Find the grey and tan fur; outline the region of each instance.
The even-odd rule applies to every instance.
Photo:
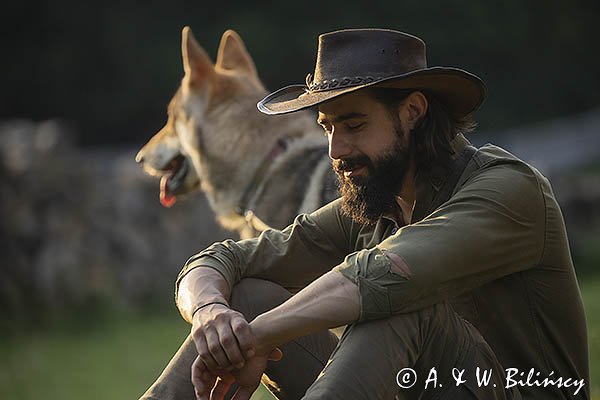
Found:
[[[206,53],[198,44],[189,28],[185,27],[182,32],[182,52],[185,75],[179,89],[169,104],[167,124],[137,153],[136,160],[143,163],[145,171],[153,175],[162,177],[161,191],[166,200],[200,189],[205,193],[219,223],[225,228],[238,231],[242,238],[252,237],[269,226],[281,228],[290,223],[297,214],[314,210],[337,196],[335,178],[327,153],[326,142],[312,115],[305,113],[277,116],[265,116],[256,109],[256,103],[268,93],[259,78],[253,61],[240,38],[234,31],[228,30],[222,35],[216,63],[212,62]]]

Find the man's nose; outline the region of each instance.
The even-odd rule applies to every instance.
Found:
[[[334,132],[329,135],[329,157],[332,159],[341,159],[351,154],[352,150],[350,145],[345,138],[338,134]]]

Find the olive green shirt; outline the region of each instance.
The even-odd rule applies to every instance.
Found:
[[[222,274],[231,287],[243,277],[255,277],[273,281],[293,291],[299,290],[326,272],[335,269],[358,285],[360,294],[361,321],[415,311],[442,301],[449,301],[457,312],[479,330],[495,352],[504,368],[519,368],[527,373],[532,367],[544,377],[554,370],[554,377],[585,379],[586,387],[578,396],[589,390],[588,354],[586,326],[582,302],[571,258],[563,217],[547,179],[534,168],[499,147],[489,144],[478,149],[466,166],[447,200],[438,206],[431,203],[450,173],[416,176],[417,199],[410,224],[402,224],[391,216],[383,216],[373,225],[358,224],[342,213],[340,198],[310,214],[298,216],[291,225],[282,230],[267,230],[255,239],[217,243],[190,258],[179,275],[177,283],[192,269],[201,266],[214,268]],[[461,154],[468,142],[462,135],[452,143],[456,154]],[[541,393],[536,387],[521,387],[524,398]],[[562,393],[566,398],[574,392],[566,387]]]

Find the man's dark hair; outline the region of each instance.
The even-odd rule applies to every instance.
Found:
[[[419,90],[424,94],[428,102],[427,112],[415,127],[412,135],[413,145],[416,152],[417,171],[430,171],[435,168],[450,168],[453,152],[450,142],[459,134],[465,134],[473,131],[477,125],[471,114],[461,118],[454,118],[447,110],[446,106],[431,93],[425,90]],[[401,89],[372,87],[367,90],[374,99],[385,106],[397,125],[399,125],[399,119],[397,111],[399,105],[407,96],[419,89]]]

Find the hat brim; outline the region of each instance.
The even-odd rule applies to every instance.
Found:
[[[426,90],[432,92],[439,100],[445,104],[451,115],[461,118],[479,109],[485,98],[487,90],[483,81],[475,75],[461,69],[450,67],[431,67],[396,76],[374,81],[366,84],[329,90],[309,92],[305,85],[293,85],[285,87],[270,94],[257,104],[258,109],[265,114],[273,115],[289,113],[312,107],[346,94],[368,87],[376,86],[403,89]]]

